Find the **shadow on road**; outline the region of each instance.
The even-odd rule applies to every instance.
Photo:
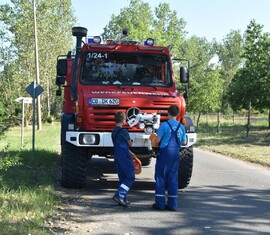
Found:
[[[116,204],[112,199],[118,183],[114,162],[104,158],[96,158],[89,164],[88,173],[88,179],[86,187],[81,190],[64,190],[68,195],[66,212],[73,215],[69,218],[69,223],[73,224],[73,227],[69,224],[68,230],[62,227],[57,228],[67,231],[71,234],[78,234],[78,227],[82,233],[84,228],[90,229],[95,234],[124,234],[120,232],[127,231],[136,234],[162,235],[187,234],[197,235],[206,234],[270,234],[270,229],[269,223],[270,215],[269,209],[270,193],[270,189],[250,189],[235,185],[210,186],[208,185],[194,186],[190,185],[185,191],[179,191],[179,209],[177,212],[163,211],[156,211],[151,208],[154,198],[154,180],[145,175],[139,177],[132,188],[129,193],[129,198],[132,204],[130,208],[124,208]],[[145,167],[146,171],[152,169]]]
[[[118,186],[118,181],[116,169],[113,160],[98,157],[90,160],[87,171],[87,184],[85,188],[86,189],[106,189],[104,190],[111,189],[116,189]],[[148,178],[140,175],[137,175],[134,183],[132,187],[132,190],[154,190],[155,184],[153,177],[152,178]],[[151,167],[149,166],[145,166],[147,167],[143,167],[143,171],[148,170],[146,169]]]

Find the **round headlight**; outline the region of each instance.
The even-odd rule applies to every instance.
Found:
[[[85,144],[95,144],[96,139],[95,135],[93,135],[85,134],[84,136],[83,134],[82,142]]]

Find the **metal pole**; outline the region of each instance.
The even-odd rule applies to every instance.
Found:
[[[21,144],[23,147],[24,141],[24,99],[22,99],[22,116],[21,131]]]
[[[32,151],[35,151],[35,108],[36,110],[35,105],[36,107],[35,102],[35,94],[36,82],[34,79],[33,83],[34,81],[33,90],[33,95],[32,104],[33,108],[32,106],[33,110],[32,123]]]
[[[33,0],[33,4],[34,20],[34,26],[35,44],[35,52],[36,70],[36,81],[39,85],[40,84],[39,73],[39,63],[38,58],[39,60],[38,53],[38,43],[37,32],[36,15],[36,2],[37,1]],[[41,113],[41,106],[40,97],[37,97],[37,113],[38,129],[41,130],[42,130]]]

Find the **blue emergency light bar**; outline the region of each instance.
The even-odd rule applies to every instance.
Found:
[[[101,37],[99,36],[93,36],[95,37],[91,37],[87,38],[87,43],[92,44],[93,43],[100,44],[101,42]]]
[[[154,44],[154,42],[155,40],[151,38],[148,38],[148,39],[144,41],[144,45],[153,46]]]

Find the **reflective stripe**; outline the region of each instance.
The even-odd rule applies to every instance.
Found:
[[[127,191],[129,190],[129,187],[124,184],[121,184],[120,187],[121,187]]]
[[[168,197],[173,198],[177,198],[179,196],[177,195],[168,195]]]
[[[165,197],[165,195],[163,194],[155,194],[156,197]]]

